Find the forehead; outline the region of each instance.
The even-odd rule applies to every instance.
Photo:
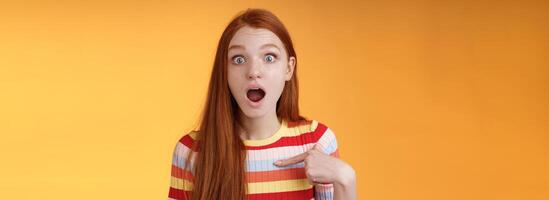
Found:
[[[244,46],[247,50],[248,48],[252,49],[257,48],[265,44],[269,44],[270,43],[275,45],[282,49],[283,45],[280,39],[274,33],[267,29],[261,28],[255,28],[246,26],[239,29],[235,34],[231,40],[229,46],[235,45],[239,45]]]

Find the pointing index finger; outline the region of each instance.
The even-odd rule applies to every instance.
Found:
[[[299,163],[304,161],[307,156],[307,152],[306,152],[299,154],[290,158],[276,161],[275,164],[276,165],[280,167],[282,167]]]

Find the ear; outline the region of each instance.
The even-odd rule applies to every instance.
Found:
[[[285,80],[287,81],[291,80],[292,77],[294,72],[296,61],[295,56],[294,58],[293,56],[289,58],[286,72],[285,76]]]

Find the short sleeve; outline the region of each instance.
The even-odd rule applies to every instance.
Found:
[[[339,158],[339,154],[337,140],[335,136],[335,135],[330,128],[326,128],[325,132],[323,134],[320,138],[317,143],[325,154],[333,156]],[[334,191],[333,184],[315,184],[314,187],[314,192],[315,200],[332,200],[333,198]]]
[[[173,200],[187,200],[193,187],[194,174],[193,173],[192,166],[193,160],[188,157],[193,156],[191,148],[192,148],[192,139],[188,134],[178,141],[174,148],[172,156],[170,188],[169,189],[168,199]]]

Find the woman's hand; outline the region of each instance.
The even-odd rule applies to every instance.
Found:
[[[356,181],[355,172],[352,167],[343,161],[335,157],[323,153],[319,145],[315,144],[315,146],[310,150],[306,152],[287,159],[275,161],[275,165],[281,167],[295,164],[303,162],[305,165],[305,171],[308,179],[314,184],[322,183],[325,184],[334,184],[334,195],[335,199],[356,199]]]

